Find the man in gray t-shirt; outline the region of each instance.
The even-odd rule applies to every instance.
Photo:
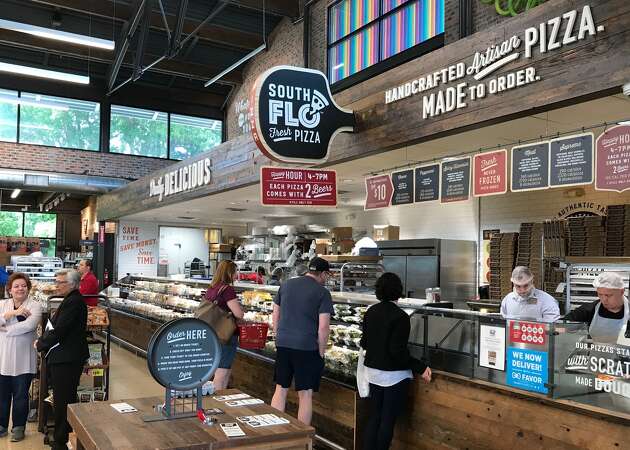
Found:
[[[324,355],[327,345],[330,328],[330,318],[333,312],[331,293],[324,287],[329,274],[329,265],[327,261],[316,256],[309,262],[308,271],[304,276],[290,279],[282,284],[274,300],[273,315],[273,325],[276,338],[276,361],[274,379],[277,384],[271,405],[280,411],[284,411],[289,387],[294,379],[299,401],[298,419],[309,425],[312,417],[312,393],[318,391],[324,364]]]

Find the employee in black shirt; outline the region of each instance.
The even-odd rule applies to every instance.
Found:
[[[628,300],[624,295],[625,286],[622,278],[619,274],[612,272],[603,272],[593,281],[593,285],[596,289],[599,300],[580,307],[566,315],[564,319],[568,321],[584,322],[589,324],[589,335],[594,341],[606,343],[615,343],[624,338],[628,321],[630,317],[630,308]]]
[[[410,317],[396,303],[403,291],[401,280],[395,273],[383,273],[375,285],[375,293],[380,302],[367,310],[362,324],[363,332],[360,345],[366,351],[364,363],[366,367],[370,384],[371,415],[366,429],[364,450],[386,450],[390,446],[397,417],[403,412],[410,382],[413,378],[412,367],[413,361],[407,348],[410,331]],[[421,362],[415,361],[423,380],[428,383],[431,379],[431,369]]]

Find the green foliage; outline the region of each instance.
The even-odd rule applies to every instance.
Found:
[[[99,151],[100,125],[100,117],[99,112],[81,110],[75,109],[61,110],[37,106],[21,105],[20,110],[20,142],[22,143]]]
[[[147,156],[163,158],[167,158],[167,122],[164,120],[155,120],[125,116],[112,113],[111,117],[110,134],[110,151],[116,153]]]
[[[545,2],[547,0],[479,0],[485,4],[494,4],[496,12],[500,15],[505,16],[515,16],[523,12],[533,8]]]
[[[18,212],[14,212],[0,211],[0,236],[5,236],[20,237],[22,234],[22,222],[23,218],[22,213]]]
[[[9,103],[0,103],[0,141],[16,142],[17,136],[17,106]]]
[[[39,237],[56,238],[56,214],[30,213],[25,213],[24,221],[24,236],[29,237]]]
[[[206,151],[220,144],[221,142],[221,130],[214,130],[209,128],[173,123],[171,123],[170,147],[172,159],[186,159],[190,157]]]

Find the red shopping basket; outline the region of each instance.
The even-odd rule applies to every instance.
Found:
[[[268,333],[269,325],[265,323],[248,322],[239,326],[239,347],[246,349],[264,349]]]

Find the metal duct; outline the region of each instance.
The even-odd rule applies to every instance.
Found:
[[[0,169],[0,188],[14,189],[19,188],[24,190],[73,193],[82,194],[95,194],[106,193],[112,190],[126,185],[128,181],[116,178],[103,177],[87,175],[81,175],[46,172],[29,172],[20,170],[6,169]]]

